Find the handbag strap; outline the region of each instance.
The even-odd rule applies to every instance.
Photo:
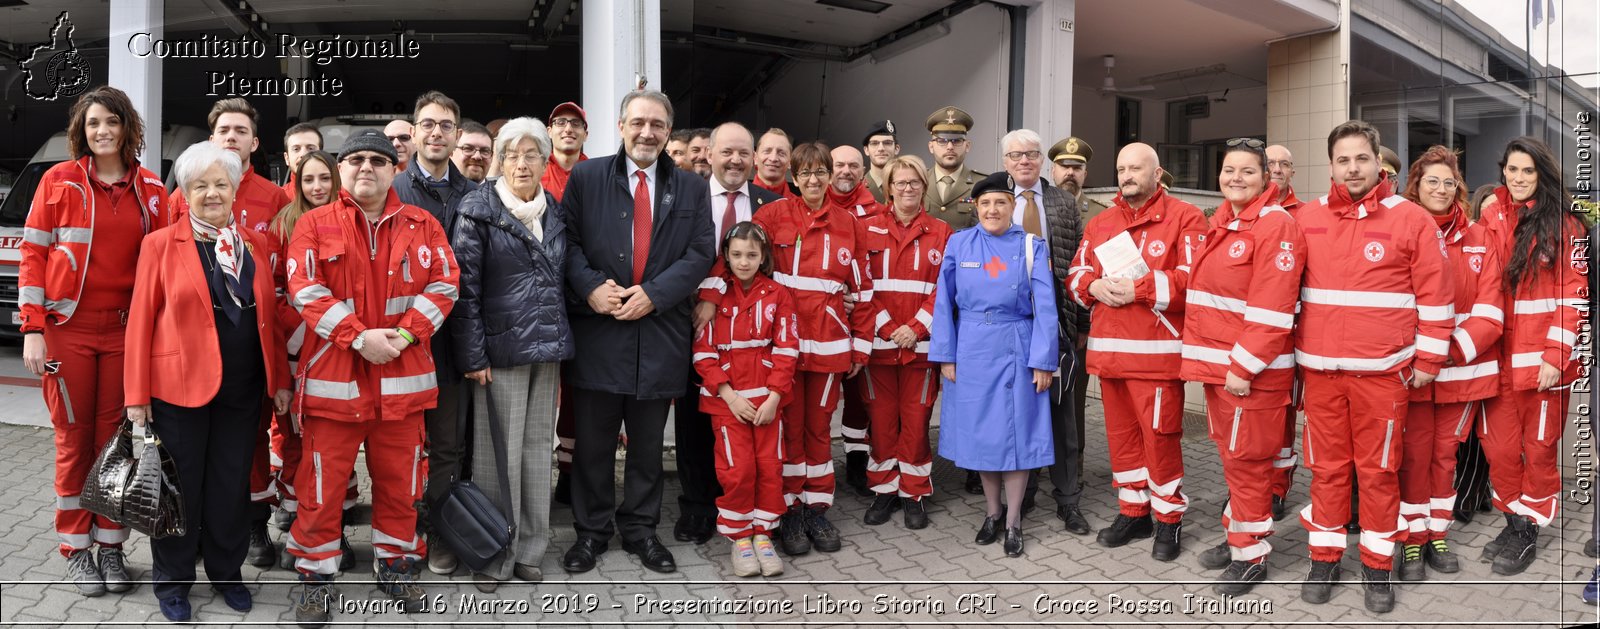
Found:
[[[497,407],[495,397],[488,385],[480,385],[468,379],[469,387],[483,387],[487,406],[487,415],[484,419],[488,422],[493,443],[507,443],[506,437],[495,418]],[[491,444],[495,459],[500,499],[509,511],[513,506],[510,498],[507,460],[503,448],[495,447]],[[471,444],[467,439],[467,428],[473,420],[473,414],[458,413],[458,435],[463,444]],[[459,396],[465,398],[458,406],[458,410],[468,407],[472,396]],[[512,514],[507,514],[507,521],[513,521]]]

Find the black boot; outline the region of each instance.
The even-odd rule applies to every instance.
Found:
[[[1097,537],[1097,541],[1102,547],[1113,548],[1122,546],[1134,539],[1141,539],[1151,537],[1153,533],[1152,517],[1148,514],[1140,517],[1132,517],[1119,513],[1111,525],[1100,531]]]
[[[864,516],[864,523],[868,525],[877,525],[885,523],[890,519],[892,512],[902,507],[900,498],[894,493],[877,494],[877,496],[867,510]]]
[[[1267,567],[1265,562],[1255,563],[1240,561],[1231,561],[1219,576],[1214,586],[1214,591],[1221,595],[1239,596],[1250,592],[1256,584],[1264,581],[1267,575]]]
[[[780,546],[784,553],[792,556],[807,554],[811,549],[811,543],[806,531],[806,514],[808,510],[804,505],[791,505],[780,520]]]
[[[806,534],[810,537],[812,547],[821,552],[835,552],[841,549],[842,545],[840,533],[825,516],[825,508],[808,508],[804,521]]]
[[[1154,525],[1154,539],[1151,556],[1159,561],[1169,562],[1175,560],[1181,551],[1181,523],[1168,523],[1157,521]]]
[[[1438,572],[1448,574],[1459,572],[1459,563],[1455,555],[1451,550],[1445,539],[1434,540],[1424,547],[1424,556],[1429,568]]]
[[[965,489],[967,493],[975,495],[982,495],[984,492],[983,487],[979,473],[975,471],[968,470],[966,473]]]
[[[267,517],[253,519],[250,525],[249,544],[245,564],[268,569],[277,562],[277,550],[267,532]]]
[[[1427,580],[1426,567],[1424,559],[1424,546],[1419,544],[1404,544],[1400,560],[1399,577],[1401,581],[1423,581]]]
[[[302,572],[300,576],[299,597],[293,600],[297,625],[302,628],[313,629],[322,627],[331,620],[334,605],[333,599],[336,595],[331,575],[324,575]]]
[[[1313,561],[1309,573],[1302,586],[1301,599],[1308,603],[1317,604],[1326,603],[1331,596],[1333,586],[1339,582],[1341,577],[1341,570],[1338,562]]]
[[[1286,508],[1285,497],[1273,495],[1271,506],[1272,519],[1275,521],[1280,521],[1286,516]]]
[[[1374,613],[1387,613],[1393,609],[1395,601],[1395,593],[1390,580],[1390,571],[1363,566],[1365,586],[1364,604],[1367,610]]]
[[[1537,542],[1539,527],[1525,517],[1518,516],[1513,519],[1513,531],[1493,561],[1492,570],[1497,575],[1510,576],[1520,574],[1528,568],[1536,557]]]
[[[554,488],[553,497],[555,503],[571,506],[571,473],[564,471],[559,472],[557,481]]]
[[[845,479],[847,486],[851,488],[858,497],[872,497],[875,493],[870,489],[867,477],[867,469],[868,457],[867,452],[861,451],[847,452],[846,471]]]
[[[1209,548],[1199,554],[1199,562],[1202,567],[1208,569],[1220,569],[1230,567],[1231,563],[1235,563],[1231,558],[1231,548],[1225,539],[1224,541],[1215,547]]]
[[[1480,561],[1485,562],[1493,562],[1514,531],[1515,521],[1521,517],[1510,513],[1503,513],[1506,524],[1493,540],[1484,545]]]

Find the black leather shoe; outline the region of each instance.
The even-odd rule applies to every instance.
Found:
[[[1513,535],[1515,528],[1515,520],[1520,517],[1509,513],[1504,513],[1505,525],[1495,538],[1494,538],[1484,546],[1480,560],[1484,562],[1492,562],[1506,543]]]
[[[1011,527],[1006,530],[1003,545],[1005,553],[1008,557],[1017,557],[1022,555],[1024,550],[1023,537],[1019,527]]]
[[[1427,577],[1424,559],[1424,547],[1419,544],[1405,544],[1402,548],[1399,569],[1399,581],[1425,581]]]
[[[623,549],[630,554],[637,555],[646,568],[659,573],[671,573],[676,571],[676,566],[672,555],[656,536],[652,536],[634,542],[624,541],[622,545]]]
[[[1365,586],[1364,601],[1365,608],[1369,611],[1375,613],[1386,613],[1393,610],[1395,602],[1395,595],[1394,588],[1390,581],[1390,571],[1363,566]]]
[[[553,502],[563,505],[571,506],[571,474],[568,472],[560,472],[553,493]]]
[[[1284,497],[1274,495],[1272,498],[1271,507],[1272,519],[1275,521],[1280,521],[1286,516],[1286,506]]]
[[[1512,532],[1492,563],[1491,571],[1495,574],[1503,576],[1512,576],[1523,573],[1531,564],[1536,557],[1537,542],[1539,527],[1527,518],[1519,516],[1515,518]]]
[[[1160,561],[1170,562],[1176,559],[1181,550],[1181,523],[1166,523],[1157,521],[1154,525],[1154,540],[1152,548],[1152,557]]]
[[[979,472],[968,470],[965,484],[965,489],[967,493],[975,495],[982,495],[984,492],[981,479]]]
[[[925,507],[924,501],[906,498],[901,500],[904,507],[904,524],[907,529],[917,530],[926,528],[929,522]]]
[[[1459,561],[1445,539],[1434,540],[1424,547],[1424,556],[1429,568],[1437,572],[1448,574],[1456,573],[1460,571]]]
[[[1308,575],[1302,585],[1301,599],[1307,603],[1318,604],[1326,603],[1330,599],[1333,587],[1341,580],[1341,570],[1338,562],[1313,561]]]
[[[812,546],[809,536],[807,535],[805,522],[808,509],[801,505],[791,505],[780,520],[780,546],[784,553],[793,556],[803,555],[809,552]]]
[[[1090,533],[1092,529],[1087,521],[1081,513],[1077,506],[1073,505],[1060,505],[1057,510],[1057,517],[1063,521],[1065,530],[1076,535],[1086,535]]]
[[[606,542],[586,537],[580,537],[569,549],[563,558],[563,567],[569,573],[583,573],[594,569],[599,556],[607,550]]]
[[[990,517],[986,517],[979,529],[974,541],[978,545],[986,545],[994,543],[999,537],[1000,531],[1006,519],[1006,509],[1003,505],[998,514]]]
[[[845,481],[848,487],[859,497],[873,497],[875,493],[870,488],[867,476],[868,453],[863,451],[847,452]]]
[[[679,517],[674,527],[674,540],[681,542],[691,542],[695,544],[704,544],[714,536],[715,526],[714,518],[701,515],[685,514]]]
[[[811,542],[812,547],[821,552],[835,552],[843,548],[840,533],[825,516],[824,509],[818,508],[809,508],[805,517],[805,531]]]
[[[265,518],[251,521],[249,533],[249,544],[247,549],[246,564],[267,569],[277,563],[277,550],[267,533],[267,520]]]
[[[1214,590],[1220,595],[1239,596],[1250,592],[1256,584],[1264,581],[1267,575],[1267,567],[1265,563],[1253,563],[1242,561],[1231,561],[1215,583]]]
[[[1097,541],[1102,547],[1113,548],[1125,545],[1134,539],[1150,538],[1153,534],[1152,516],[1133,517],[1119,513],[1116,518],[1110,526],[1100,531],[1097,537]]]
[[[881,525],[890,519],[892,512],[901,507],[901,500],[896,494],[887,493],[878,494],[866,512],[863,520],[866,525]]]
[[[1218,545],[1203,551],[1199,554],[1198,561],[1201,566],[1206,569],[1220,569],[1230,567],[1233,562],[1231,555],[1231,548],[1225,539],[1224,541]]]

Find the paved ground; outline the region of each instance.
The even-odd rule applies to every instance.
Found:
[[[1183,533],[1184,553],[1174,564],[1151,560],[1148,540],[1113,550],[1061,531],[1048,497],[1026,521],[1027,555],[1007,560],[998,545],[977,548],[970,541],[982,513],[981,498],[960,492],[961,473],[942,458],[935,463],[936,498],[927,530],[906,531],[898,517],[881,526],[867,527],[860,520],[868,500],[842,496],[831,515],[846,540],[842,552],[792,558],[783,577],[739,579],[726,570],[728,543],[720,538],[700,547],[671,541],[670,526],[676,516],[676,483],[670,480],[661,530],[681,569],[674,575],[651,574],[614,544],[595,571],[572,579],[561,572],[559,556],[574,539],[570,513],[559,506],[554,515],[555,541],[542,566],[550,580],[540,585],[506,585],[496,595],[480,595],[464,575],[450,579],[424,574],[439,611],[412,617],[349,611],[336,617],[343,622],[485,625],[507,623],[592,624],[977,624],[1362,625],[1569,625],[1595,621],[1595,608],[1583,605],[1576,594],[1596,561],[1580,553],[1588,531],[1590,508],[1568,503],[1556,525],[1541,537],[1539,560],[1516,580],[1494,578],[1475,553],[1498,529],[1490,513],[1451,533],[1464,558],[1461,574],[1400,587],[1398,610],[1378,618],[1363,610],[1360,585],[1342,585],[1328,604],[1314,607],[1299,601],[1297,580],[1306,571],[1305,532],[1293,518],[1279,524],[1269,582],[1245,598],[1219,602],[1208,587],[1215,574],[1197,567],[1196,552],[1221,540],[1217,522],[1225,495],[1215,450],[1209,442],[1191,439],[1184,445],[1191,513]],[[57,580],[63,569],[52,528],[51,439],[47,429],[19,425],[18,406],[1,406],[0,461],[0,624],[41,625],[162,622],[147,584],[127,594],[85,599]],[[290,621],[291,572],[244,568],[256,596],[256,608],[247,615],[231,611],[202,586],[193,593],[196,618],[209,623],[273,625]],[[1098,409],[1091,417],[1084,512],[1097,529],[1108,523],[1115,511]],[[371,558],[367,528],[351,529],[362,568],[340,579],[342,600],[350,611],[379,595],[365,579]],[[142,577],[150,562],[147,539],[134,535],[130,561]],[[696,601],[747,606],[739,610],[682,607]],[[1303,505],[1306,475],[1302,470],[1290,501]],[[1343,564],[1347,575],[1360,572],[1353,548]]]

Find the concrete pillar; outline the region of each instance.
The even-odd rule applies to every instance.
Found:
[[[310,120],[310,98],[303,93],[297,91],[295,95],[285,96],[285,114],[287,118],[299,122],[304,122]],[[281,71],[288,79],[297,81],[311,75],[311,59],[297,56],[281,60]]]
[[[1025,127],[1038,131],[1047,150],[1055,142],[1070,135],[1072,118],[1074,46],[1076,29],[1075,10],[1077,0],[1051,0],[1028,7],[1025,37],[1026,65],[1021,80],[1024,87],[1023,123]]]
[[[154,55],[148,55],[144,58],[135,57],[129,49],[128,41],[135,33],[148,33],[152,41],[164,38],[164,5],[162,0],[119,0],[110,4],[109,11],[110,22],[108,84],[127,93],[135,109],[142,116],[145,132],[145,151],[140,155],[141,165],[163,177],[161,160],[162,150],[162,61]]]
[[[1346,39],[1339,30],[1268,42],[1267,142],[1287,146],[1294,156],[1296,171],[1293,183],[1297,196],[1303,200],[1315,198],[1327,193],[1329,178],[1326,137],[1333,128],[1350,118],[1346,58]]]
[[[660,0],[586,0],[582,5],[582,105],[588,115],[590,136],[584,150],[591,155],[613,154],[621,143],[617,128],[617,115],[622,98],[643,81],[647,88],[661,90],[660,51]]]

